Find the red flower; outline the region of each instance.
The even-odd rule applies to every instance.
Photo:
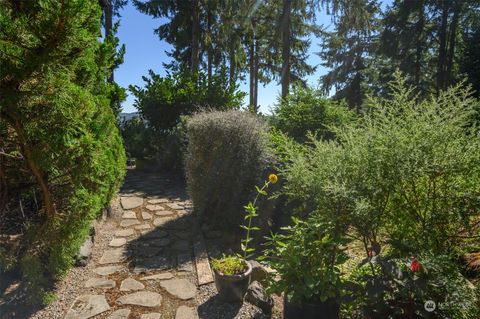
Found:
[[[421,271],[422,267],[422,266],[419,261],[418,261],[413,257],[411,257],[410,260],[410,268],[413,273]]]

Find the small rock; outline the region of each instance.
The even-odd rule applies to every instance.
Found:
[[[176,312],[175,319],[198,319],[198,315],[194,308],[188,307],[184,305],[183,305],[179,307]]]
[[[130,228],[125,229],[118,230],[115,232],[115,236],[121,237],[125,237],[132,236],[134,234],[134,230]]]
[[[271,296],[267,295],[262,285],[257,281],[253,281],[249,286],[247,291],[246,298],[247,301],[259,307],[264,313],[269,314],[271,313],[271,310],[274,304],[274,302]]]
[[[89,236],[82,245],[76,257],[76,265],[79,266],[83,266],[83,267],[87,265],[92,253],[93,243],[93,237]]]
[[[132,278],[128,278],[124,280],[123,280],[121,284],[120,289],[122,291],[127,291],[140,290],[145,288],[145,286],[140,282]]]
[[[126,239],[124,238],[115,238],[111,240],[109,244],[110,247],[120,247],[126,244]]]
[[[86,281],[85,286],[87,288],[103,288],[107,289],[114,288],[116,284],[115,283],[113,280],[110,280],[102,278],[90,278],[90,279]]]
[[[142,211],[142,219],[145,220],[150,220],[152,219],[152,215],[149,213]]]
[[[142,314],[140,318],[141,319],[159,319],[161,318],[161,314],[159,313],[150,313],[146,314]]]
[[[106,319],[128,319],[129,316],[131,311],[130,309],[120,309],[115,311]]]
[[[141,280],[163,280],[170,279],[174,277],[172,273],[166,272],[167,273],[162,273],[148,276],[142,277]]]
[[[96,268],[92,271],[99,275],[109,275],[122,270],[125,268],[122,266],[114,265],[116,266],[105,266]]]
[[[121,221],[120,224],[121,227],[125,228],[136,225],[140,225],[141,224],[139,220],[135,219],[126,219]]]
[[[173,279],[160,282],[160,286],[172,295],[178,298],[183,300],[187,300],[195,297],[196,293],[196,286],[189,281],[185,279]]]
[[[131,196],[127,197],[122,196],[120,199],[123,209],[128,210],[136,208],[142,205],[143,203],[143,199],[144,198]]]
[[[134,305],[146,307],[160,307],[162,300],[162,296],[158,293],[146,291],[142,291],[126,295],[125,295],[117,299],[117,303],[123,305]]]
[[[135,212],[133,211],[127,211],[123,213],[122,218],[125,219],[136,219],[137,217]]]
[[[111,308],[108,304],[104,295],[83,295],[77,298],[76,298],[73,304],[67,313],[64,319],[87,319],[109,310]]]
[[[263,282],[267,277],[268,273],[260,263],[254,260],[250,260],[247,262],[249,262],[252,268],[251,277],[251,282],[257,281],[259,282]]]

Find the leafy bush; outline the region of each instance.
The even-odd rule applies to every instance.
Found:
[[[475,289],[460,273],[457,265],[447,256],[440,256],[424,255],[415,259],[375,258],[371,263],[365,263],[356,269],[350,278],[357,286],[351,286],[350,291],[353,302],[347,306],[346,315],[350,318],[429,318],[433,317],[440,318],[475,319],[480,315],[479,298]],[[433,301],[436,307],[430,311],[425,310],[426,301]],[[415,262],[417,267],[412,267]]]
[[[341,233],[337,231],[335,222],[313,214],[304,220],[293,217],[293,226],[283,228],[283,233],[272,235],[268,244],[269,248],[266,252],[267,259],[271,267],[275,269],[279,276],[278,280],[270,280],[269,285],[269,291],[279,293],[284,292],[289,302],[300,304],[304,302],[316,303],[320,301],[324,302],[328,299],[336,299],[340,297],[343,287],[343,282],[341,275],[340,265],[347,261],[348,257],[340,248],[350,241]]]
[[[351,225],[366,245],[370,242],[378,242],[379,233],[401,256],[427,251],[443,254],[459,253],[459,249],[468,242],[467,238],[475,235],[475,226],[480,214],[479,188],[480,178],[480,136],[477,128],[470,123],[476,102],[469,97],[469,92],[457,87],[429,100],[418,101],[400,79],[392,87],[394,94],[389,100],[371,100],[370,111],[360,122],[335,130],[339,142],[312,141],[312,146],[300,146],[289,140],[283,142],[283,156],[286,163],[283,175],[286,180],[285,193],[292,199],[301,203],[300,209],[309,211],[316,210],[324,214],[343,216],[345,225]]]
[[[271,120],[276,128],[299,142],[305,142],[307,139],[307,133],[310,132],[317,135],[318,138],[330,139],[334,137],[331,126],[338,127],[351,122],[354,118],[354,113],[347,109],[345,104],[324,97],[320,91],[307,87],[295,86],[287,99],[278,105],[274,111],[274,115]]]
[[[471,98],[469,91],[460,87],[454,87],[436,97],[420,101],[405,84],[399,76],[391,86],[392,95],[387,99],[370,99],[368,113],[358,121],[333,130],[337,137],[336,141],[310,139],[311,143],[302,145],[285,136],[277,135],[275,143],[280,146],[277,150],[282,160],[281,173],[284,183],[283,192],[295,206],[297,214],[303,212],[324,220],[334,220],[336,230],[360,241],[365,249],[352,248],[356,254],[369,254],[372,246],[378,246],[378,250],[388,253],[390,258],[404,258],[409,256],[434,256],[431,262],[425,257],[425,265],[437,272],[439,277],[429,277],[427,285],[436,285],[443,281],[443,285],[457,289],[422,290],[421,281],[411,281],[417,290],[427,292],[441,301],[451,298],[450,293],[458,292],[467,297],[469,290],[464,289],[466,282],[455,265],[460,255],[478,240],[478,221],[480,217],[480,136],[478,127],[471,124],[476,115],[475,108],[478,102]],[[479,305],[467,302],[468,310],[454,309],[450,312],[439,313],[438,318],[456,317],[468,318],[467,313]],[[400,300],[404,297],[400,286],[394,286],[387,299]],[[403,311],[401,305],[389,304],[393,307],[386,312],[394,319],[396,311]],[[277,269],[290,262],[286,254],[278,263]],[[372,280],[381,281],[386,279],[372,274]],[[367,301],[374,308],[373,301]]]
[[[266,145],[266,126],[250,113],[238,111],[215,111],[196,114],[187,122],[187,135],[188,143],[186,155],[186,173],[188,190],[192,198],[196,210],[205,218],[224,227],[234,227],[236,231],[243,217],[243,206],[247,203],[253,188],[266,165],[268,157]]]
[[[187,70],[181,70],[173,74],[162,77],[151,70],[149,72],[149,78],[143,77],[145,83],[145,87],[141,88],[137,86],[130,86],[130,90],[136,98],[134,106],[137,108],[141,115],[154,130],[158,132],[164,132],[173,129],[179,124],[182,115],[189,115],[204,109],[216,109],[221,110],[238,109],[241,105],[243,100],[244,94],[236,89],[229,88],[228,80],[224,71],[213,76],[209,85],[205,74],[201,73],[193,75]]]
[[[2,32],[0,40],[0,93],[2,100],[0,107],[1,146],[6,156],[1,160],[0,175],[6,177],[6,189],[25,193],[34,190],[36,194],[41,194],[37,209],[33,211],[25,222],[26,226],[19,263],[26,286],[31,289],[27,295],[38,301],[52,300],[48,292],[54,281],[66,273],[73,262],[73,258],[89,232],[92,222],[108,203],[118,188],[125,170],[125,157],[123,147],[109,99],[110,85],[105,80],[114,48],[99,41],[101,9],[97,2],[75,0],[62,2],[48,0],[40,2],[4,2],[0,7],[0,28]]]

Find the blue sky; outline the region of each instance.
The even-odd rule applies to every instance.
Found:
[[[115,80],[122,86],[127,88],[130,84],[135,85],[143,86],[142,76],[147,75],[149,68],[161,75],[165,75],[165,71],[161,63],[171,60],[164,51],[169,51],[171,47],[168,43],[161,41],[152,31],[162,24],[165,23],[166,19],[154,19],[137,11],[130,2],[121,12],[121,16],[120,27],[118,31],[118,35],[120,42],[125,44],[126,48],[126,53],[124,59],[124,63],[115,71]],[[270,113],[270,107],[274,105],[280,92],[281,88],[276,82],[271,82],[268,86],[259,85],[258,101],[262,113]],[[313,53],[319,51],[319,39],[314,38],[312,40],[308,62],[311,65],[318,65],[316,72],[306,79],[310,85],[317,86],[319,77],[326,73],[326,69],[319,65],[321,61],[319,57]],[[137,110],[133,107],[134,98],[130,93],[123,105],[123,112],[129,113]],[[320,14],[317,21],[327,27],[330,23],[330,18],[324,14]],[[240,88],[243,91],[248,93],[248,83],[241,83]],[[245,106],[248,102],[248,94],[245,98]]]

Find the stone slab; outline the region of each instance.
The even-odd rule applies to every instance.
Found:
[[[103,278],[89,278],[85,283],[85,287],[88,288],[102,288],[107,289],[114,288],[116,285],[114,281]]]
[[[121,238],[114,238],[110,241],[109,246],[112,247],[120,247],[126,244],[126,242],[127,242],[125,238],[119,237]]]
[[[165,226],[175,218],[171,217],[157,217],[159,218],[155,218],[153,222],[154,226],[159,227],[163,227]]]
[[[156,229],[152,231],[142,231],[142,235],[140,239],[141,240],[149,240],[154,239],[163,238],[168,236],[168,232],[160,229]]]
[[[146,314],[142,314],[140,318],[141,319],[159,319],[161,318],[161,314],[159,313],[150,313]]]
[[[140,282],[132,278],[127,278],[123,280],[120,287],[120,291],[128,291],[141,290],[145,288],[145,286]]]
[[[117,263],[125,261],[127,254],[126,250],[119,248],[121,249],[118,249],[106,250],[102,256],[99,262],[99,264],[104,264]]]
[[[117,299],[117,303],[123,305],[133,305],[147,307],[160,307],[162,300],[162,296],[158,293],[147,291],[142,291],[126,295],[125,295]]]
[[[148,200],[148,203],[151,204],[156,204],[167,203],[170,201],[166,198],[157,198],[159,199],[154,199]]]
[[[172,209],[176,210],[180,210],[184,208],[183,206],[176,203],[168,203],[170,204],[166,204],[166,206]]]
[[[138,225],[134,227],[137,230],[148,230],[152,228],[150,225],[146,224],[140,224],[142,225]]]
[[[145,208],[151,211],[155,211],[164,210],[164,207],[160,205],[149,205],[151,204],[147,205],[146,204]]]
[[[136,208],[142,205],[143,203],[143,198],[139,197],[131,196],[127,196],[129,197],[122,196],[120,199],[123,209],[128,210]]]
[[[155,211],[155,215],[162,217],[169,216],[171,216],[175,214],[174,212],[166,210],[161,210],[159,211]]]
[[[135,212],[133,211],[127,211],[123,213],[122,216],[123,219],[136,219],[137,217]]]
[[[122,266],[116,265],[112,266],[107,266],[99,267],[94,269],[93,272],[99,275],[104,275],[104,276],[112,274],[120,271],[126,269]]]
[[[147,212],[143,211],[142,212],[142,219],[145,220],[150,220],[154,217],[151,216],[153,215]]]
[[[172,273],[166,272],[164,273],[163,273],[147,276],[141,278],[141,280],[164,280],[171,279],[175,276]]]
[[[164,289],[170,294],[180,299],[185,300],[191,299],[195,297],[197,291],[196,286],[189,281],[185,279],[181,278],[182,279],[173,279],[162,281],[160,282],[160,286]]]
[[[133,270],[134,273],[145,273],[149,272],[160,271],[168,269],[172,267],[172,264],[170,259],[164,256],[154,256],[156,257],[144,258],[138,258],[135,262],[135,266]]]
[[[117,230],[115,233],[115,236],[122,237],[126,237],[134,235],[135,232],[134,229],[128,228],[126,229]]]
[[[139,225],[142,223],[139,220],[135,219],[125,219],[127,220],[123,220],[120,222],[120,226],[124,228],[130,227],[135,225]]]
[[[193,308],[183,305],[179,307],[176,312],[175,319],[197,319],[199,318],[196,310]]]
[[[104,312],[109,310],[110,308],[109,304],[108,304],[104,295],[82,295],[75,299],[75,300],[71,307],[68,311],[64,319],[86,319],[91,318]]]
[[[197,272],[198,281],[199,285],[202,285],[210,283],[214,281],[212,271],[210,267],[210,264],[208,260],[208,256],[204,241],[202,236],[200,236],[195,240],[194,249],[195,261]]]
[[[192,258],[190,253],[179,253],[177,256],[177,267],[178,271],[191,272],[195,271],[194,270],[194,268]]]
[[[120,309],[115,311],[106,319],[128,319],[129,315],[130,315],[131,311],[130,309]]]

